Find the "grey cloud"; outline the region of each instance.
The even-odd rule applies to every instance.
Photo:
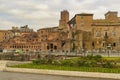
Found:
[[[104,14],[109,10],[119,11],[120,10],[119,7],[120,0],[9,0],[11,1],[5,0],[0,0],[0,26],[7,26],[5,28],[5,29],[9,29],[12,25],[18,26],[22,25],[21,26],[26,24],[30,25],[31,28],[38,29],[42,27],[51,26],[57,26],[59,21],[60,15],[60,11],[64,9],[67,9],[70,13],[70,18],[72,18],[75,14],[85,12],[92,13],[96,14],[94,16],[94,18],[104,18]],[[0,28],[1,30],[1,27]]]

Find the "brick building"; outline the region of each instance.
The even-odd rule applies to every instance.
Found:
[[[4,52],[10,51],[14,51],[18,49],[24,51],[33,51],[31,50],[35,51],[39,50],[38,47],[40,48],[37,40],[37,35],[31,28],[30,30],[26,24],[25,26],[19,27],[21,28],[16,27],[12,27],[12,29],[10,30],[1,30],[0,33],[1,37],[0,35],[0,39],[1,45],[0,43],[1,47],[0,46],[1,50],[2,51],[6,51]]]
[[[69,35],[71,35],[70,39],[74,39],[71,44],[72,44],[72,48],[69,49],[72,50],[70,49],[74,50],[83,50],[81,49],[88,50],[100,50],[98,51],[105,50],[119,50],[120,48],[120,34],[119,36],[120,30],[119,32],[120,26],[120,20],[118,16],[117,17],[117,12],[114,12],[110,11],[105,14],[105,19],[93,19],[93,14],[84,13],[78,14],[75,15],[68,23],[70,28],[69,33]]]
[[[13,27],[12,30],[0,30],[0,35],[1,49],[6,50],[15,50],[19,49],[23,51],[80,51],[84,50],[88,51],[95,50],[103,51],[110,50],[119,51],[120,49],[120,26],[120,17],[118,17],[118,12],[116,12],[110,11],[105,14],[105,19],[93,19],[93,14],[89,13],[85,13],[77,14],[70,20],[69,19],[69,13],[67,10],[63,10],[60,15],[59,26],[55,27],[43,28],[40,29],[35,32],[31,29],[29,29],[28,25],[23,26],[19,28],[17,27]]]
[[[41,46],[41,50],[44,51],[58,51],[63,49],[64,44],[62,43],[66,43],[65,42],[67,38],[67,33],[63,31],[59,30],[59,28],[57,27],[53,27],[49,28],[46,28],[40,29],[37,31],[38,33],[39,38],[42,43]]]
[[[61,11],[59,23],[59,28],[62,29],[67,30],[68,28],[68,24],[67,23],[69,20],[69,12],[66,10],[62,10],[64,11]]]
[[[65,10],[61,12],[61,18],[59,24],[61,26],[57,27],[55,27],[43,28],[36,31],[38,32],[34,32],[33,30],[28,28],[28,25],[23,26],[19,28],[17,27],[12,27],[12,30],[10,30],[13,34],[13,38],[9,39],[9,41],[8,41],[3,44],[2,42],[3,47],[2,45],[4,51],[13,51],[20,50],[25,52],[29,52],[34,51],[34,52],[39,51],[59,51],[64,50],[64,48],[68,35],[67,29],[68,25],[67,23],[69,19],[69,15],[68,11]]]
[[[67,44],[66,40],[68,39],[68,26],[67,22],[69,21],[69,12],[66,10],[62,10],[64,11],[61,11],[60,15],[59,26],[57,27],[52,27],[39,29],[37,32],[40,40],[42,42],[41,46],[41,50],[44,51],[62,51],[66,50],[65,47],[66,49],[66,44]]]
[[[32,33],[30,34],[24,34],[20,36],[16,36],[8,41],[9,42],[4,43],[4,49],[2,50],[7,51],[11,51],[9,52],[19,50],[26,52],[30,51],[28,52],[32,51],[30,52],[35,51],[40,51],[41,49],[41,44],[40,46],[41,42],[40,44],[38,36],[36,33]]]
[[[8,40],[14,36],[14,34],[9,30],[0,30],[0,42],[8,41]]]

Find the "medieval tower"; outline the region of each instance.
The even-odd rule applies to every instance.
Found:
[[[68,28],[68,24],[67,23],[69,20],[69,12],[66,10],[62,10],[64,11],[61,11],[60,17],[61,15],[59,22],[59,28],[62,29],[67,29]]]

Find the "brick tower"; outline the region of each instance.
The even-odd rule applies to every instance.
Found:
[[[59,28],[62,29],[67,29],[68,28],[68,24],[67,23],[69,20],[69,12],[67,10],[63,10],[62,12],[61,10],[61,16],[59,22]]]
[[[105,16],[105,20],[114,22],[119,20],[118,16],[118,12],[114,11],[110,11],[106,13]]]

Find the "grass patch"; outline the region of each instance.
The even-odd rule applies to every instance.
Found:
[[[91,72],[95,72],[110,73],[120,73],[120,67],[119,63],[120,59],[115,57],[109,58],[110,57],[105,57],[103,58],[102,56],[98,55],[95,56],[89,55],[88,56],[76,58],[67,59],[63,60],[57,60],[53,58],[49,58],[45,59],[45,58],[38,60],[33,60],[32,63],[19,65],[13,66],[11,67],[22,68],[27,68],[38,69],[42,69],[57,70],[61,70],[72,71],[76,71]]]
[[[30,63],[29,64],[25,64],[13,66],[11,67],[16,68],[25,68],[38,69],[42,69],[55,70],[59,70],[72,71],[77,71],[90,72],[96,72],[109,73],[120,73],[120,68],[107,68],[93,67],[77,67],[63,66],[53,65],[47,64],[37,65]]]
[[[103,57],[103,59],[109,60],[113,60],[117,61],[120,60],[120,57]]]

